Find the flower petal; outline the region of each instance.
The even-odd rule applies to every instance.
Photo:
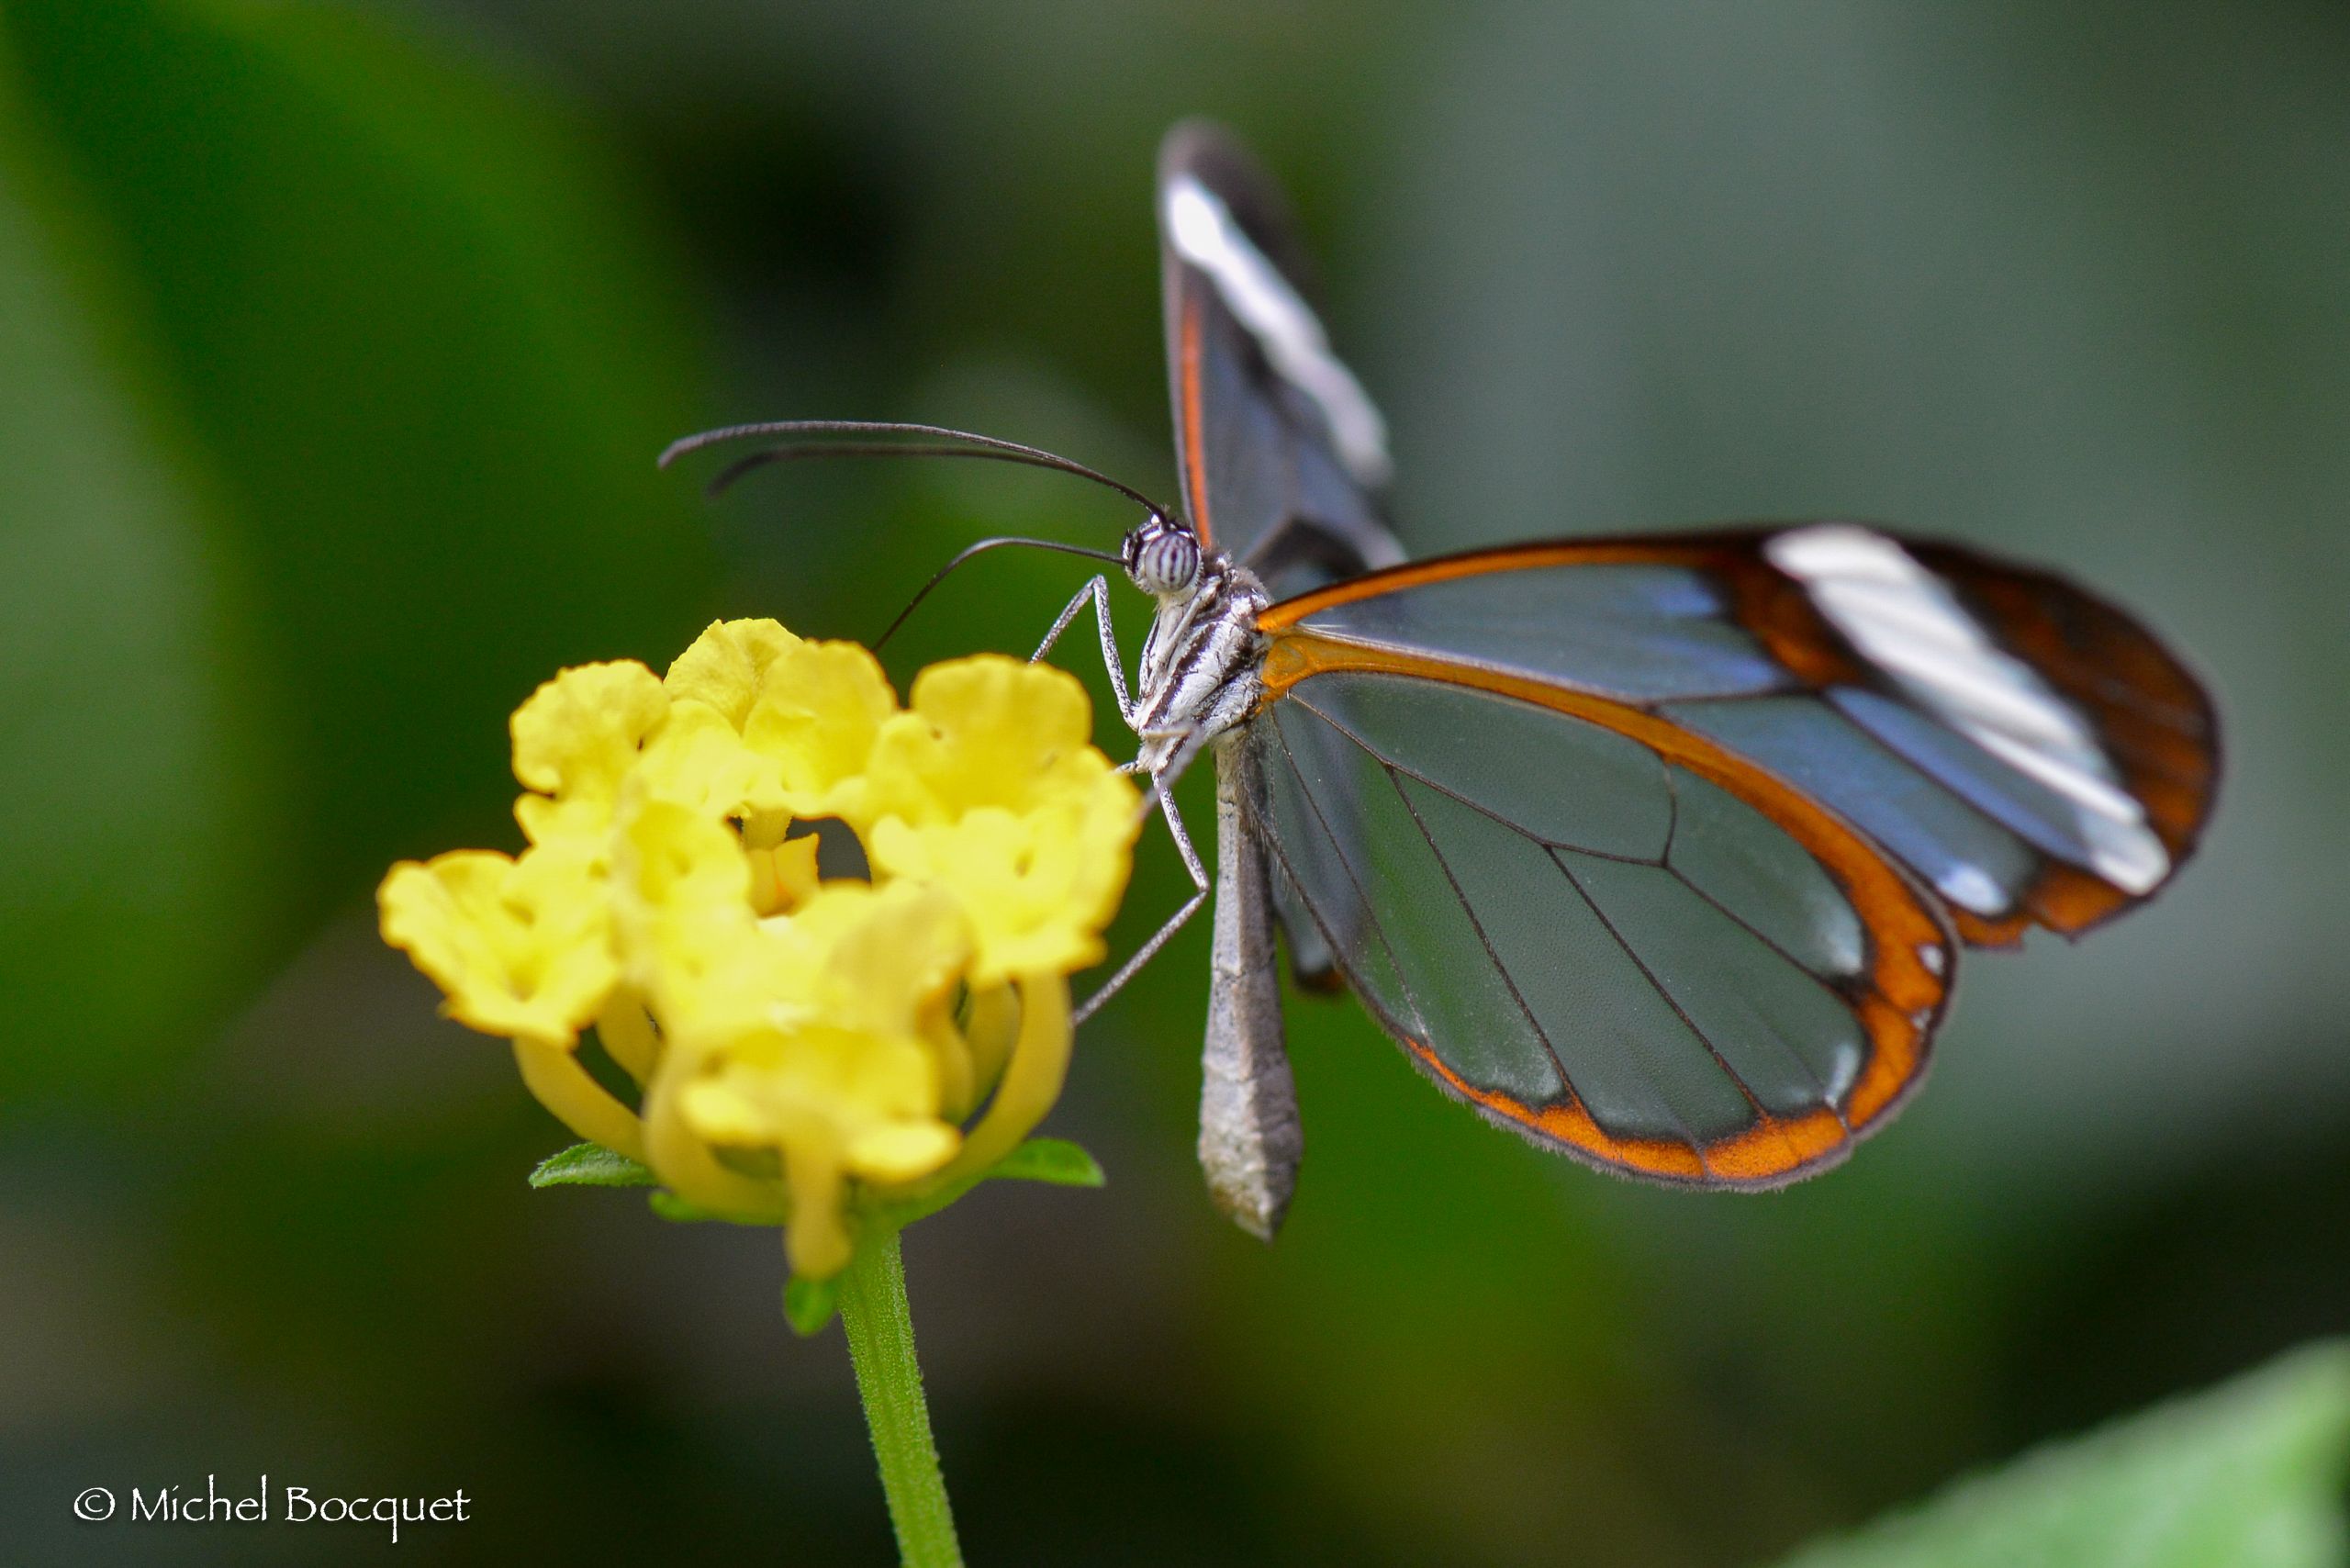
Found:
[[[442,986],[450,1015],[483,1032],[571,1046],[610,992],[620,973],[611,945],[610,893],[591,857],[567,846],[548,846],[528,851],[519,861],[491,851],[458,851],[426,863],[404,862],[392,868],[378,891],[382,929],[386,943],[408,951],[418,967]]]
[[[965,913],[946,890],[911,882],[878,888],[853,882],[827,883],[789,919],[765,923],[778,937],[778,974],[786,985],[804,990],[828,1017],[862,1031],[896,1036],[915,1034],[923,1011],[941,1001],[954,985],[971,949]]]
[[[653,800],[639,804],[616,838],[611,886],[617,929],[630,980],[651,999],[655,1016],[668,1031],[714,1013],[754,1020],[761,1013],[763,994],[734,995],[756,960],[746,960],[743,951],[760,940],[751,903],[752,866],[732,830],[722,822],[675,801]]]
[[[778,766],[785,805],[799,818],[839,816],[856,823],[863,817],[864,779],[878,733],[897,709],[895,695],[875,657],[861,646],[844,642],[804,643],[775,661],[744,725],[744,744]]]
[[[961,1145],[957,1130],[936,1121],[878,1122],[861,1130],[847,1145],[845,1160],[850,1170],[862,1177],[884,1182],[903,1182],[925,1176],[946,1163]]]
[[[800,644],[800,640],[771,618],[714,622],[670,666],[664,684],[671,700],[703,702],[724,717],[731,727],[740,732],[773,662]]]
[[[1100,935],[1115,911],[1130,873],[1132,848],[1139,830],[1133,789],[1104,767],[1085,793],[1069,792],[1019,815],[996,806],[980,808],[951,821],[915,826],[895,816],[878,823],[871,837],[872,860],[878,874],[928,883],[953,894],[970,922],[976,949],[968,980],[975,987],[995,986],[1015,974],[1051,971],[1065,974],[1099,961],[1105,952]]]
[[[1081,684],[1065,671],[998,655],[984,655],[932,665],[914,680],[910,710],[883,724],[872,756],[869,809],[874,819],[895,814],[916,825],[946,821],[979,807],[997,806],[1021,812],[1069,790],[1084,790],[1109,764],[1090,744],[1091,707]]]
[[[645,745],[623,788],[623,794],[632,800],[657,800],[679,804],[710,820],[722,821],[777,812],[782,798],[775,763],[746,747],[736,731],[715,709],[690,700],[675,704],[666,721]]]
[[[637,761],[641,746],[668,714],[669,705],[659,680],[644,666],[629,660],[567,668],[542,686],[515,711],[510,722],[514,775],[531,791],[518,801],[515,813],[532,844],[545,844],[563,837],[599,838],[609,828],[621,781]]]

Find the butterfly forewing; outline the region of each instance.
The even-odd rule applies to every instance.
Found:
[[[2119,609],[2062,579],[1994,562],[1955,547],[1923,542],[1907,546],[1918,561],[1947,584],[1963,607],[2086,719],[2123,792],[2137,804],[2168,857],[2171,874],[2192,854],[2214,803],[2220,768],[2220,736],[2216,710],[2200,682],[2164,644]],[[2153,892],[2134,894],[2060,861],[2028,895],[2028,910],[1999,926],[1962,920],[1972,940],[2012,942],[2027,919],[2066,932],[2082,931]]]
[[[2207,698],[2177,661],[2126,617],[2057,579],[1945,546],[1911,545],[1853,525],[1820,524],[1773,532],[1528,545],[1416,565],[1341,584],[1273,607],[1265,625],[1368,648],[1430,655],[1622,702],[1704,735],[1801,789],[1867,833],[1934,890],[1970,941],[2010,942],[2031,923],[2073,933],[2149,894],[2191,851],[2216,785],[2216,734]]]
[[[1158,187],[1170,390],[1186,511],[1202,538],[1257,572],[1276,593],[1288,593],[1402,560],[1402,552],[1382,520],[1377,499],[1388,469],[1383,421],[1352,374],[1332,351],[1313,303],[1301,246],[1280,193],[1248,156],[1214,127],[1194,122],[1177,127],[1162,145]]]

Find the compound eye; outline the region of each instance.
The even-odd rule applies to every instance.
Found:
[[[1179,591],[1189,587],[1195,578],[1199,564],[1197,543],[1187,533],[1169,531],[1158,543],[1158,558],[1153,564],[1159,586],[1158,591],[1169,592]]]
[[[1195,579],[1199,566],[1199,551],[1196,540],[1178,528],[1150,527],[1131,535],[1125,552],[1130,576],[1139,589],[1157,596],[1184,591]]]
[[[1174,533],[1168,540],[1169,547],[1167,573],[1170,588],[1188,588],[1197,577],[1200,563],[1200,552],[1196,541],[1189,533]]]

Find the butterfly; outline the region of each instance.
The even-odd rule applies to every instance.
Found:
[[[1293,1197],[1304,1138],[1284,1038],[1275,930],[1304,986],[1347,989],[1438,1088],[1539,1146],[1634,1179],[1700,1188],[1770,1189],[1832,1167],[1888,1120],[1921,1081],[1964,946],[2013,946],[2034,925],[2075,936],[2153,896],[2191,855],[2215,799],[2219,745],[2212,701],[2178,658],[2121,610],[2048,572],[1844,521],[1530,543],[1409,561],[1382,508],[1390,468],[1384,423],[1310,304],[1309,270],[1280,189],[1225,131],[1190,121],[1168,134],[1157,173],[1166,340],[1182,507],[1178,511],[1053,454],[933,427],[801,420],[711,432],[672,451],[748,434],[927,434],[938,444],[887,449],[1035,463],[1108,483],[1148,512],[1112,558],[1155,608],[1130,685],[1115,641],[1105,577],[1079,591],[1036,652],[1042,658],[1090,603],[1119,705],[1196,892],[1087,1005],[1099,1005],[1211,898],[1213,931],[1199,1150],[1213,1197],[1245,1229],[1270,1239]],[[1192,846],[1168,786],[1202,757],[1216,771],[1214,872]],[[842,441],[755,453],[719,481],[771,458],[884,449]]]

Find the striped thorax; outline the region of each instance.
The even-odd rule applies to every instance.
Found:
[[[1158,601],[1156,613],[1139,658],[1132,726],[1142,742],[1138,761],[1151,775],[1189,761],[1208,742],[1246,720],[1258,705],[1265,643],[1257,622],[1270,598],[1255,575],[1217,551],[1204,550],[1189,532],[1154,518],[1128,534],[1123,553],[1130,580]]]

